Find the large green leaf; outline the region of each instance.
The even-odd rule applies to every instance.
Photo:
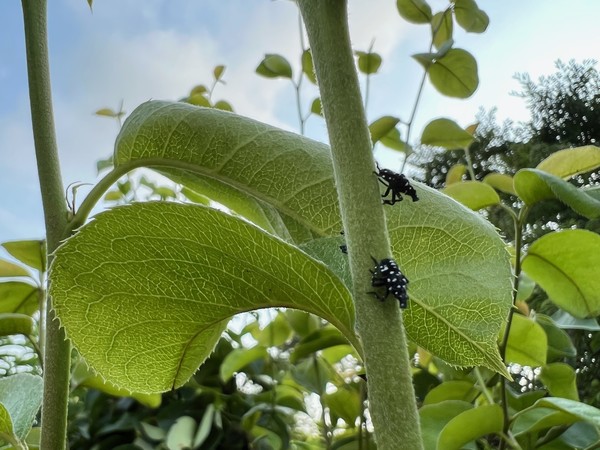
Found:
[[[41,405],[43,387],[42,378],[29,374],[18,374],[0,379],[0,436],[10,437],[14,442],[22,441],[28,434],[38,411]]]
[[[600,315],[600,278],[597,271],[600,266],[600,235],[590,231],[577,229],[547,234],[535,241],[528,250],[523,262],[523,268],[533,280],[537,282],[548,294],[553,302],[572,315],[581,319]]]
[[[339,236],[316,241],[320,245],[303,247],[312,255],[322,260],[342,279],[347,279],[346,257],[339,250],[341,228],[329,149],[322,144],[232,114],[180,104],[149,102],[138,108],[125,123],[117,143],[115,160],[120,173],[141,166],[161,167],[164,174],[185,172],[185,182],[208,181],[213,192],[221,184],[229,196],[239,195],[238,202],[251,198],[256,200],[257,209],[249,211],[268,212],[256,219],[269,234],[231,216],[203,212],[209,231],[215,229],[223,246],[234,241],[228,230],[251,229],[258,238],[252,244],[254,263],[270,273],[272,264],[288,275],[303,261],[318,272],[326,269],[271,235],[283,236],[271,225],[278,216],[283,229],[294,223],[316,236]],[[394,252],[411,281],[410,290],[412,305],[405,315],[407,328],[412,340],[455,366],[483,365],[506,374],[495,344],[497,335],[511,305],[509,256],[495,230],[483,219],[440,193],[415,182],[421,201],[405,202],[386,209]],[[67,242],[56,258],[65,272],[58,270],[52,276],[60,280],[61,290],[56,292],[60,315],[77,311],[76,316],[63,320],[70,336],[72,331],[94,352],[112,351],[112,347],[102,350],[92,325],[81,327],[81,311],[88,311],[90,300],[95,311],[106,309],[90,298],[122,298],[124,292],[138,292],[131,287],[124,291],[107,283],[108,278],[97,270],[90,274],[79,274],[79,267],[100,267],[108,272],[122,266],[146,279],[150,279],[146,271],[178,274],[176,267],[168,273],[148,265],[143,254],[129,264],[128,248],[120,246],[104,251],[104,246],[113,238],[122,243],[130,231],[120,223],[135,224],[137,235],[144,235],[146,227],[160,228],[166,240],[190,229],[184,215],[171,222],[163,217],[156,205],[156,220],[139,221],[139,211],[145,211],[141,206],[106,213],[82,229],[81,235]],[[225,293],[229,301],[242,301],[242,306],[230,305],[230,309],[205,307],[203,312],[211,315],[210,323],[215,324],[237,312],[278,304],[263,298],[246,299],[246,290]],[[214,267],[208,267],[206,272],[181,275],[178,280],[184,290],[189,285],[210,287],[213,297],[219,297],[214,288]],[[121,336],[122,322],[130,319],[124,314],[105,331],[104,344],[112,344],[112,335],[119,335],[121,347],[125,347],[126,338]],[[160,299],[150,294],[155,286],[147,286],[148,307],[155,308],[157,316],[163,314],[160,302],[173,303],[168,289]],[[258,250],[264,242],[296,255],[282,262]],[[172,247],[158,249],[141,247],[136,251],[163,258],[159,264],[167,264],[171,258]],[[215,253],[216,240],[211,239],[207,248],[197,249],[197,256],[187,248],[179,251],[193,258],[204,258]],[[110,369],[123,383],[128,382],[130,369],[112,362]],[[350,311],[348,292],[342,289],[336,299],[339,311]],[[142,355],[149,360],[159,355],[174,364],[178,356],[148,350]],[[349,337],[353,337],[351,320],[343,325],[337,320],[330,320]],[[203,358],[202,355],[185,360],[192,372]],[[170,331],[156,328],[155,332],[164,340]],[[139,341],[134,327],[129,327],[132,342]],[[305,308],[329,319],[329,312]],[[204,292],[195,292],[197,301],[206,301]],[[214,226],[213,214],[227,227]],[[154,361],[153,371],[160,372],[164,366]],[[132,302],[114,305],[121,312]],[[187,314],[172,307],[168,314]],[[205,224],[188,217],[201,228]],[[306,236],[293,241],[310,241]],[[88,285],[94,287],[91,295],[87,290]],[[211,338],[219,335],[215,327]],[[227,198],[218,198],[219,202],[226,203]],[[147,242],[141,236],[134,241]],[[177,383],[185,381],[183,374]]]
[[[515,190],[519,196],[526,204],[531,205],[543,200],[550,199],[558,199],[570,207],[575,211],[589,219],[600,218],[600,201],[582,190],[556,176],[538,169],[520,169],[514,177],[514,184]]]
[[[236,217],[206,207],[168,203],[146,203],[116,208],[100,215],[57,250],[51,274],[54,306],[74,345],[97,372],[118,386],[144,393],[163,391],[183,384],[211,352],[228,319],[236,313],[272,306],[292,307],[309,311],[327,319],[355,343],[353,328],[353,306],[347,288],[327,268],[296,248]]]
[[[167,176],[175,175],[175,180],[184,184],[193,183],[198,193],[206,195],[265,228],[276,228],[280,225],[272,222],[283,221],[286,227],[291,221],[319,236],[339,234],[341,223],[334,183],[330,150],[326,145],[231,113],[179,103],[152,101],[139,106],[125,122],[115,146],[115,165],[123,170],[140,166],[158,168]]]
[[[427,70],[432,84],[439,92],[450,97],[463,98],[468,98],[474,93],[478,86],[479,80],[478,81],[477,63],[473,56],[468,52],[462,49],[457,49],[453,48],[439,58],[437,54],[418,54],[412,56]]]
[[[463,366],[485,366],[501,373],[507,373],[497,351],[496,339],[511,307],[511,271],[508,252],[493,226],[477,214],[456,202],[421,184],[413,183],[417,187],[420,201],[415,203],[405,201],[386,209],[389,231],[394,254],[400,266],[410,281],[409,290],[410,306],[404,313],[407,332],[411,340],[435,355],[454,365]]]

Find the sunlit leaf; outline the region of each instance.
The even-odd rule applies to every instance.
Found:
[[[487,184],[498,190],[509,194],[516,195],[514,187],[513,177],[509,175],[497,173],[491,173],[486,175],[482,181]]]
[[[454,11],[457,22],[466,32],[481,33],[485,32],[489,24],[489,17],[484,11],[480,9],[474,0],[454,0]]]
[[[211,107],[211,104],[209,100],[205,95],[206,94],[194,94],[189,97],[188,96],[187,102],[190,104],[197,106],[207,107]]]
[[[231,215],[200,206],[153,202],[120,207],[99,215],[60,247],[53,264],[51,289],[55,308],[74,345],[97,372],[118,386],[142,393],[160,392],[183,384],[211,352],[229,318],[239,312],[274,306],[294,307],[316,313],[336,326],[353,341],[353,306],[348,292],[342,283],[323,266],[292,246]],[[132,338],[138,343],[131,346]]]
[[[215,80],[217,81],[221,80],[223,74],[225,70],[225,66],[223,65],[217,65],[213,70],[213,75]]]
[[[445,182],[446,186],[456,183],[461,182],[463,177],[467,171],[467,167],[463,164],[454,164],[448,171]]]
[[[29,283],[17,281],[0,282],[0,313],[22,313],[27,315],[31,315],[39,309],[39,291],[37,287]]]
[[[46,258],[45,253],[45,242],[38,240],[24,240],[20,241],[5,242],[1,244],[9,254],[18,260],[30,267],[40,271],[44,271]]]
[[[551,409],[568,414],[574,417],[578,420],[584,421],[590,423],[596,427],[600,427],[600,409],[594,407],[581,402],[563,398],[547,397],[537,401],[534,407]]]
[[[30,276],[29,272],[21,266],[5,260],[0,258],[0,277],[26,277]]]
[[[304,74],[308,79],[312,83],[316,85],[317,83],[316,75],[314,69],[313,61],[312,56],[310,49],[304,50],[301,58],[302,70]]]
[[[401,17],[410,22],[419,24],[428,23],[432,20],[432,10],[428,3],[424,0],[398,0],[396,1],[398,11]]]
[[[21,334],[29,336],[33,333],[33,329],[34,323],[32,317],[28,315],[16,313],[0,313],[0,336],[4,336],[16,334]]]
[[[358,68],[360,72],[368,75],[371,74],[377,73],[382,62],[382,58],[379,54],[372,52],[367,52],[357,51],[355,52],[358,57]]]
[[[568,357],[576,357],[577,351],[569,335],[555,324],[550,317],[538,313],[535,317],[536,322],[543,328],[547,336],[548,343],[547,360],[549,362],[553,362]]]
[[[413,55],[414,58],[422,64],[427,71],[431,82],[436,89],[441,93],[450,97],[463,98],[467,98],[471,96],[477,88],[479,84],[476,60],[470,53],[462,49],[452,48],[445,55],[438,59],[432,59],[427,55]]]
[[[538,169],[564,179],[572,177],[578,174],[585,173],[596,169],[600,167],[600,147],[590,145],[581,147],[565,149],[554,153],[539,163],[536,167]]]
[[[578,401],[579,398],[576,381],[576,374],[573,368],[567,364],[558,362],[559,363],[546,364],[542,369],[540,375],[540,380],[546,387],[552,396]]]
[[[585,190],[580,189],[558,177],[538,169],[520,169],[514,177],[514,186],[515,190],[519,196],[526,204],[531,205],[543,200],[550,199],[558,199],[570,207],[575,211],[589,219],[600,218],[600,201],[592,196],[587,194]]]
[[[438,449],[442,450],[461,450],[464,445],[482,436],[494,433],[499,435],[503,429],[503,415],[502,408],[497,404],[479,406],[467,410],[450,420],[442,430],[438,438],[437,443]]]
[[[538,367],[542,366],[546,363],[547,347],[547,337],[542,327],[537,323],[530,319],[519,314],[514,314],[512,320],[506,353],[506,361],[526,366]]]
[[[268,218],[264,230],[278,226],[273,220],[275,211],[289,227],[291,217],[316,236],[338,236],[341,228],[329,149],[322,144],[225,112],[194,107],[181,103],[150,102],[140,106],[126,121],[117,142],[115,159],[119,172],[143,166],[158,167],[168,176],[185,171],[184,182],[208,181],[213,193],[258,201]],[[511,304],[510,267],[504,244],[492,226],[480,217],[436,191],[415,182],[421,201],[403,202],[386,211],[394,253],[411,282],[409,290],[412,306],[404,313],[407,331],[413,341],[454,365],[467,366],[481,365],[506,374],[497,349],[496,339]],[[268,260],[265,275],[272,272],[271,263],[281,270],[298,265],[306,256],[290,259],[292,247],[236,218],[216,219],[210,214],[191,218],[189,225],[182,215],[172,220],[157,211],[141,218],[145,205],[117,209],[100,216],[63,247],[81,247],[81,251],[65,251],[65,267],[78,273],[63,273],[62,301],[78,315],[90,309],[88,297],[95,311],[105,310],[105,302],[94,303],[93,297],[117,302],[107,308],[120,316],[109,324],[82,326],[82,316],[65,325],[68,334],[80,334],[75,345],[87,344],[90,352],[102,353],[100,364],[109,365],[104,352],[124,349],[131,340],[122,334],[123,322],[131,320],[121,308],[137,305],[131,299],[131,284],[119,287],[117,297],[108,294],[113,288],[111,275],[100,273],[123,265],[138,273],[153,271],[146,279],[179,273],[175,267],[169,271],[159,266],[173,259],[170,254],[192,258],[210,258],[205,250],[190,251],[189,244],[159,246],[165,253],[155,267],[148,264],[146,253],[156,256],[157,248],[148,249],[152,242],[140,228],[139,235],[140,245],[131,250],[138,238],[123,224],[161,228],[166,243],[174,235],[193,231],[192,243],[201,237],[190,224],[198,224],[206,232],[213,230],[228,245],[237,240],[225,235],[242,223],[257,234],[248,244],[260,267]],[[182,334],[186,322],[191,328],[203,326],[196,318],[181,320],[189,315],[189,310],[173,308],[172,298],[151,295],[153,289],[176,289],[152,282],[134,295],[150,298],[146,316],[153,317],[152,308],[159,308],[161,302],[169,302],[168,314],[177,318],[168,328],[153,327],[158,336],[169,336],[167,349],[177,347],[177,340],[171,339],[171,328]],[[210,323],[216,324],[238,311],[234,306],[207,307],[198,285],[211,286],[209,275],[219,267],[212,258],[212,264],[192,276],[185,272],[171,283],[178,283],[175,293],[192,283],[195,301],[190,304],[211,316]],[[148,351],[140,353],[148,360],[140,365],[138,348],[132,357],[145,375],[142,384],[157,378],[148,376],[147,367],[168,379],[176,376],[176,369],[166,375],[166,367],[178,362],[177,352],[149,350],[160,338],[144,339]],[[125,383],[138,372],[130,362],[126,371],[116,363],[128,360],[125,354],[117,356],[115,352],[108,371]],[[256,252],[262,242],[269,242],[288,256],[284,262],[268,257],[263,261]],[[267,293],[250,298],[243,290],[244,310],[274,305]],[[133,238],[109,251],[103,246],[121,232]],[[181,367],[191,373],[203,359],[199,352],[189,357]],[[245,274],[248,262],[237,258],[234,272],[236,276],[255,276],[254,272]],[[223,302],[223,291],[212,288],[211,298]],[[331,242],[331,251],[343,259],[338,242]],[[347,336],[353,336],[351,323],[339,327]],[[343,304],[350,295],[343,289],[336,297]],[[139,340],[139,324],[126,327]],[[86,263],[93,265],[96,277],[85,272]],[[217,329],[204,342],[208,352]],[[169,359],[169,364],[151,360],[158,355]],[[101,271],[95,258],[106,258]],[[66,290],[78,296],[73,301],[67,298]],[[301,168],[291,177],[289,167]],[[98,328],[105,332],[105,337],[97,338]],[[117,301],[120,295],[127,295],[127,301]],[[134,319],[143,320],[137,309]],[[277,285],[286,277],[279,273]],[[206,245],[216,245],[214,236]],[[338,319],[345,306],[335,312]],[[330,313],[316,312],[329,319]],[[166,381],[160,389],[171,387]],[[182,374],[176,382],[186,381]],[[320,292],[319,304],[325,303]],[[139,258],[130,262],[132,254]],[[227,196],[217,200],[227,202]],[[235,251],[250,251],[243,247]],[[85,255],[83,265],[78,262]]]
[[[426,405],[420,408],[419,411],[423,440],[424,450],[438,450],[437,440],[443,428],[454,418],[458,416],[462,413],[473,408],[472,404],[467,402],[454,400],[448,400],[443,402]]]
[[[421,143],[427,145],[443,147],[447,149],[455,149],[468,147],[474,139],[472,135],[464,130],[452,120],[444,118],[441,118],[430,121],[426,126],[421,137]]]
[[[399,118],[390,116],[383,116],[373,122],[369,125],[369,129],[371,136],[372,143],[374,144],[380,140],[394,129],[397,124],[400,120]]]
[[[545,290],[553,302],[572,315],[581,319],[600,316],[600,278],[597,271],[600,266],[600,235],[586,230],[578,229],[547,234],[538,239],[530,246],[524,259],[522,266],[529,276]]]
[[[317,97],[312,101],[310,110],[311,112],[312,113],[316,115],[323,116],[322,107],[321,101],[319,97]]]
[[[441,190],[443,193],[453,198],[464,205],[475,211],[500,203],[500,198],[494,189],[487,184],[477,181],[466,181],[464,182],[451,184]]]
[[[227,382],[235,373],[240,371],[245,367],[259,359],[264,360],[268,359],[268,354],[266,348],[261,346],[257,346],[252,348],[242,348],[236,349],[230,352],[223,361],[220,367],[220,377],[223,382]]]
[[[423,402],[424,405],[428,405],[443,402],[450,400],[458,400],[471,402],[478,393],[479,391],[474,387],[474,383],[472,381],[454,380],[450,380],[442,383],[429,391]]]
[[[214,108],[219,109],[225,111],[233,112],[233,108],[231,104],[228,102],[224,100],[218,100],[213,106]]]
[[[292,69],[287,59],[280,55],[276,54],[267,54],[256,69],[257,74],[270,78],[282,77],[292,79]]]
[[[452,15],[450,11],[443,12],[439,12],[434,15],[431,21],[431,26],[433,38],[433,43],[438,50],[442,45],[453,37],[453,22]]]
[[[387,134],[382,137],[379,142],[383,145],[394,150],[404,152],[408,157],[412,152],[412,147],[406,144],[401,138],[399,130],[396,128],[392,128]]]
[[[128,390],[119,388],[103,379],[103,378],[97,375],[91,370],[87,366],[84,361],[79,361],[75,366],[71,375],[71,384],[75,387],[84,387],[98,390],[110,395],[120,397],[129,397],[133,398],[143,405],[149,408],[157,408],[161,405],[162,397],[160,394],[144,394],[132,392]]]

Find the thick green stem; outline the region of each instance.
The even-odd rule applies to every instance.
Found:
[[[312,52],[331,145],[335,176],[348,250],[356,309],[356,326],[363,345],[371,414],[379,450],[421,449],[422,445],[404,326],[398,303],[393,301],[378,302],[367,292],[372,291],[371,280],[372,257],[382,259],[391,255],[383,208],[380,196],[369,134],[348,32],[346,2],[342,0],[299,0],[298,3],[306,26]]]
[[[30,100],[32,119],[32,125],[45,220],[48,255],[52,255],[62,239],[66,238],[67,212],[65,200],[65,193],[62,183],[56,141],[52,108],[47,38],[47,7],[46,0],[22,0],[24,19]],[[44,391],[42,413],[42,428],[41,449],[46,450],[59,450],[66,447],[67,408],[70,367],[70,347],[51,307],[47,307],[44,361]]]

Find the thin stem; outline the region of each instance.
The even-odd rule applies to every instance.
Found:
[[[48,261],[61,240],[66,237],[67,211],[60,171],[52,107],[47,37],[47,0],[22,0],[25,34],[30,102],[32,118],[32,125],[39,179],[45,219]],[[47,305],[46,328],[46,337],[44,361],[44,392],[43,396],[41,448],[59,450],[66,447],[67,407],[69,387],[70,355],[70,346],[50,304]]]
[[[509,311],[507,319],[507,323],[499,350],[501,358],[505,360],[506,353],[510,331],[516,303],[519,284],[519,278],[521,271],[521,267],[522,231],[524,222],[529,211],[529,209],[526,205],[520,212],[519,216],[514,220],[515,230],[515,267],[513,279],[513,293],[512,306]],[[504,422],[503,427],[503,435],[509,436],[510,418],[508,407],[507,386],[507,380],[503,378],[500,384],[502,404]],[[503,450],[506,444],[506,440],[502,439],[499,449]]]
[[[301,135],[305,135],[305,127],[306,117],[302,114],[301,95],[301,87],[304,75],[302,68],[299,72],[298,81],[291,80],[294,86],[296,95],[296,103]],[[301,14],[299,12],[298,16],[298,20],[299,36],[302,55],[305,52],[304,31]]]
[[[369,131],[366,119],[348,31],[346,0],[299,0],[298,3],[306,26],[314,61],[330,141],[341,214],[347,242],[356,313],[356,328],[362,340],[367,378],[370,409],[379,450],[396,450],[400,442],[405,449],[422,450],[422,443],[404,326],[397,302],[377,302],[368,292],[372,290],[371,279],[372,257],[383,258],[391,254],[383,207],[376,178],[373,173],[375,167]]]
[[[417,95],[408,122],[406,122],[407,130],[407,135],[405,141],[408,146],[410,137],[414,121],[416,114],[422,95],[427,74],[427,70],[424,70],[417,92]],[[429,47],[429,52],[431,52],[433,48],[434,44],[434,40],[442,24],[445,19],[445,15],[451,13],[451,7],[448,7],[444,12],[442,18],[436,28],[432,33],[432,38]],[[410,155],[407,155],[404,159],[399,173],[403,173],[405,166]]]
[[[467,169],[469,173],[471,180],[475,181],[476,179],[474,171],[474,169],[470,152],[468,147],[465,147],[464,150],[465,152],[465,156],[467,164]]]
[[[474,371],[480,391],[485,397],[489,404],[493,404],[495,403],[493,397],[489,391],[486,384],[485,380],[484,380],[480,370],[477,366],[476,368],[475,366]]]

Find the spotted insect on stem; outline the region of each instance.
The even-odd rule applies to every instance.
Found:
[[[378,181],[386,187],[386,190],[382,196],[384,198],[388,196],[391,192],[391,200],[387,199],[383,200],[383,204],[393,205],[397,202],[403,200],[402,194],[410,196],[414,202],[419,200],[416,191],[405,175],[397,173],[388,169],[380,169],[377,163],[377,171],[373,172],[378,176]]]
[[[372,273],[372,287],[385,287],[385,295],[381,295],[376,292],[369,292],[369,294],[373,294],[378,300],[383,301],[391,294],[398,300],[401,308],[405,309],[408,304],[408,300],[407,287],[409,282],[393,259],[387,258],[379,261],[372,257],[375,267],[369,271]]]

